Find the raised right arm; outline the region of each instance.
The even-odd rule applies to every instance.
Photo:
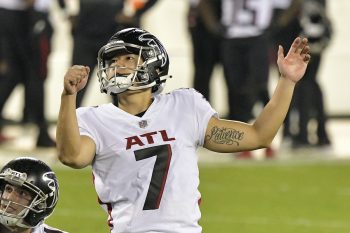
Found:
[[[76,113],[76,96],[78,91],[85,87],[89,73],[89,68],[84,66],[72,66],[67,72],[64,78],[64,89],[61,96],[61,102],[57,126],[56,135],[58,155],[59,160],[64,164],[73,168],[82,168],[90,165],[95,155],[96,148],[93,140],[89,137],[80,135],[78,125]]]

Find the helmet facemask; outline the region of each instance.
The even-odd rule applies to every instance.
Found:
[[[98,76],[100,84],[100,91],[109,94],[116,94],[121,93],[127,90],[137,90],[149,88],[157,86],[157,89],[164,86],[162,84],[169,76],[160,76],[157,67],[160,67],[164,59],[157,47],[145,46],[141,46],[120,41],[112,41],[100,49],[98,57]],[[136,68],[132,68],[113,65],[113,59],[118,55],[134,54],[138,55]]]

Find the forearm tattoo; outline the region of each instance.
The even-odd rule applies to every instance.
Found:
[[[239,146],[239,141],[241,141],[244,137],[244,132],[238,131],[234,129],[228,128],[223,128],[213,127],[210,133],[210,135],[206,135],[207,140],[210,140],[215,143],[220,144],[232,145],[234,144],[238,146]]]

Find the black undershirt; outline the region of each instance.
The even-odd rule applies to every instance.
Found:
[[[144,111],[137,114],[135,114],[135,116],[140,117],[142,117],[145,113],[147,110]]]
[[[142,117],[145,113],[147,110],[146,108],[146,110],[137,114],[135,114],[135,116],[140,117]],[[113,103],[117,108],[118,106],[117,102],[113,102]],[[154,99],[152,97],[152,103]]]

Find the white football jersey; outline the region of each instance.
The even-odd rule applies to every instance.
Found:
[[[62,231],[58,229],[51,227],[45,224],[40,224],[39,226],[35,227],[32,231],[32,233],[67,233],[69,232]]]
[[[285,9],[289,4],[291,0],[222,0],[222,13],[221,22],[227,29],[225,37],[229,38],[235,38],[252,37],[261,35],[270,25],[274,9],[277,8],[282,8],[282,5]]]
[[[96,145],[96,155],[92,165],[95,188],[101,205],[109,215],[109,224],[112,233],[129,232],[195,233],[202,232],[198,222],[201,216],[199,208],[200,194],[198,190],[199,181],[198,160],[196,153],[197,147],[203,145],[207,125],[210,118],[217,115],[205,98],[193,89],[180,89],[167,94],[161,94],[154,97],[154,101],[142,117],[131,115],[111,104],[107,104],[96,107],[84,107],[77,110],[80,133],[92,138]]]
[[[26,2],[22,0],[0,0],[0,8],[2,8],[10,10],[23,10],[27,9]]]

